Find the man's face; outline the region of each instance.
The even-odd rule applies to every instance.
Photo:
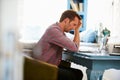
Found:
[[[77,27],[78,27],[79,22],[80,22],[78,18],[76,16],[75,19],[66,23],[64,31],[66,32],[70,32],[68,31],[73,30]]]

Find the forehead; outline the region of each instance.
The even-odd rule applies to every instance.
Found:
[[[77,25],[79,21],[79,20],[76,16],[73,21],[72,19],[72,22],[76,23]]]
[[[76,16],[74,19],[75,21],[79,21],[79,20]]]
[[[80,21],[76,16],[73,21],[73,22],[77,23],[81,22],[79,23],[82,23],[82,18]]]

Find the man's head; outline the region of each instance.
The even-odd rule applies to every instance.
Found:
[[[62,29],[66,32],[70,32],[68,31],[73,30],[77,27],[78,27],[79,24],[82,24],[82,18],[77,14],[78,13],[72,10],[67,10],[63,12],[59,21],[59,22],[63,24],[64,25],[62,25],[64,29]]]
[[[75,11],[71,10],[67,10],[63,12],[59,21],[60,22],[62,22],[64,19],[69,18],[71,22],[73,19],[74,21],[75,16],[76,17],[80,20],[82,19]]]

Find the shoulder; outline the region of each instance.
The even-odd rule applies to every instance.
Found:
[[[51,26],[48,26],[50,27],[46,30],[52,33],[62,33],[62,31],[60,27],[55,23],[56,24],[52,24]]]

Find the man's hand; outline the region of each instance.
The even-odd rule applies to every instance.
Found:
[[[75,29],[75,30],[79,30],[82,25],[82,21],[81,19],[78,23],[78,25]]]
[[[78,46],[79,47],[80,40],[79,31],[80,28],[82,24],[82,20],[81,19],[78,23],[78,25],[75,29],[74,36],[74,40],[73,40]]]

